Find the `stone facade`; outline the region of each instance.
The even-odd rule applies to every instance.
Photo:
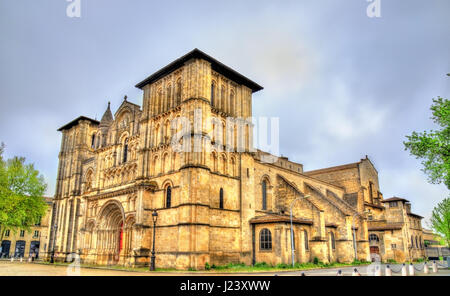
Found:
[[[425,257],[423,234],[421,223],[422,217],[411,212],[411,205],[408,200],[395,197],[384,200],[379,188],[378,173],[370,160],[367,157],[359,162],[351,164],[307,172],[305,174],[336,185],[344,187],[346,192],[343,199],[359,210],[358,211],[368,219],[369,246],[371,255],[371,260],[379,260],[384,261],[393,260],[399,262],[414,260]]]
[[[156,252],[156,266],[163,268],[203,269],[206,263],[220,265],[232,262],[249,264],[263,262],[274,264],[291,262],[292,247],[289,212],[292,204],[293,212],[294,261],[307,262],[317,259],[324,262],[350,262],[356,259],[370,260],[368,220],[363,213],[366,207],[383,210],[376,171],[369,161],[361,163],[356,171],[351,165],[345,170],[330,174],[303,173],[303,165],[281,158],[269,163],[273,156],[252,148],[252,125],[248,118],[252,116],[252,93],[263,89],[259,85],[198,50],[194,50],[155,73],[137,85],[143,92],[143,108],[125,100],[113,116],[109,106],[100,122],[84,117],[80,117],[59,129],[62,133],[57,184],[52,220],[53,225],[49,245],[56,250],[56,257],[63,261],[70,253],[78,252],[83,262],[109,265],[116,264],[131,266],[148,265],[153,244]],[[155,210],[158,215],[154,233],[152,214]],[[179,147],[200,147],[180,151]]]

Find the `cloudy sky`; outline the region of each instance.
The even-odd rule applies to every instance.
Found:
[[[69,18],[65,10],[70,3],[64,0],[0,0],[0,140],[7,145],[6,156],[23,155],[42,172],[49,185],[47,195],[54,195],[60,137],[56,129],[80,115],[99,119],[110,100],[113,110],[118,107],[126,94],[132,102],[142,104],[142,92],[133,86],[155,71],[194,48],[199,48],[265,87],[263,91],[256,93],[253,100],[254,116],[280,117],[280,153],[301,164],[308,170],[355,162],[368,155],[378,169],[383,197],[400,196],[413,201],[413,211],[428,218],[434,205],[449,194],[444,185],[430,185],[421,170],[420,162],[404,151],[402,141],[414,130],[433,129],[429,108],[435,96],[450,97],[450,57],[450,0],[381,0],[381,18],[369,18],[365,11],[369,4],[366,0],[216,1],[81,0],[81,18]]]

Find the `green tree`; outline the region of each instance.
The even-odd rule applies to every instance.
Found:
[[[40,218],[44,216],[47,206],[43,197],[45,191],[47,186],[43,178],[35,168],[33,164],[25,164],[25,158],[21,157],[14,157],[5,161],[3,158],[4,145],[0,144],[0,242],[6,230],[9,229],[15,232],[19,229],[30,230],[31,226],[39,222]]]
[[[432,216],[430,220],[432,228],[436,234],[440,235],[444,239],[447,246],[450,246],[450,198],[446,198],[441,202],[433,209]]]
[[[429,177],[430,182],[434,184],[439,184],[443,182],[450,190],[450,100],[439,97],[437,99],[433,99],[433,103],[430,109],[431,109],[433,116],[431,117],[436,124],[441,127],[439,130],[419,133],[414,131],[411,136],[407,136],[408,141],[404,142],[405,150],[409,150],[410,154],[422,159],[423,170]]]

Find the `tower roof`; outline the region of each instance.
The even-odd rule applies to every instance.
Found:
[[[94,124],[98,124],[100,123],[96,120],[89,118],[85,116],[81,116],[79,117],[67,124],[59,128],[57,131],[61,131],[69,129],[73,127],[74,126],[78,125],[79,121],[84,120],[85,120],[89,121]]]
[[[202,59],[210,62],[213,70],[238,83],[246,86],[250,88],[252,92],[256,92],[263,89],[263,87],[254,82],[227,66],[196,48],[190,52],[154,73],[144,80],[136,85],[136,87],[141,89],[148,84],[156,81],[162,77],[170,73],[184,65],[184,63],[193,58]]]
[[[108,102],[108,106],[107,109],[101,119],[100,124],[101,126],[108,125],[113,121],[113,116],[110,107],[110,102]]]

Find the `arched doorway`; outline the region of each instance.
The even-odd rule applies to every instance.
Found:
[[[123,234],[124,216],[123,209],[120,203],[115,201],[107,203],[99,213],[99,223],[97,231],[97,263],[99,264],[114,265],[119,263],[120,259],[120,254],[123,246],[122,242]]]

